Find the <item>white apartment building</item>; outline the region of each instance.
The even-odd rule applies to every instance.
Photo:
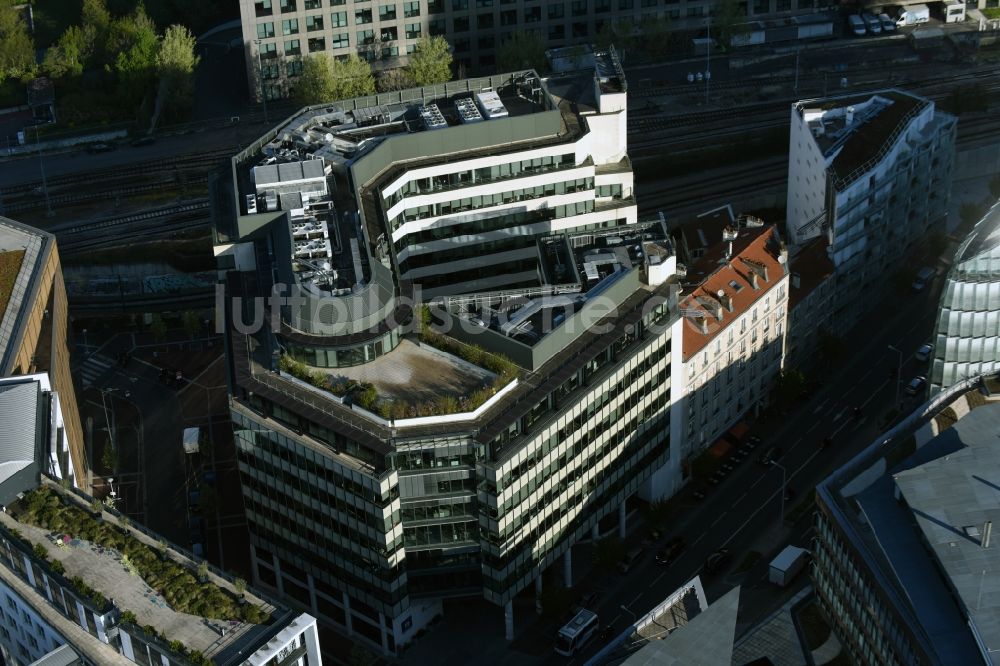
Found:
[[[813,322],[815,328],[850,328],[871,301],[871,294],[882,290],[888,276],[897,271],[916,240],[933,228],[944,230],[950,194],[956,124],[956,118],[935,108],[933,101],[898,89],[802,101],[792,104],[788,171],[787,226],[792,253],[821,234],[827,238],[827,251],[835,267],[834,304],[823,321]]]
[[[719,242],[688,268],[679,307],[683,318],[682,343],[673,349],[675,367],[682,368],[682,381],[674,381],[672,400],[672,438],[683,441],[682,456],[687,461],[693,459],[749,411],[766,404],[770,387],[783,366],[789,287],[786,250],[775,229],[754,218],[741,218],[736,227],[727,228]]]

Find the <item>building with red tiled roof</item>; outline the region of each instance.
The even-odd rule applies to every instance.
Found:
[[[725,229],[721,237],[704,255],[688,268],[679,308],[684,320],[680,355],[685,389],[681,400],[675,400],[673,423],[683,431],[683,455],[690,458],[717,438],[750,410],[766,403],[769,387],[783,366],[785,333],[787,328],[788,283],[787,252],[775,228],[755,218],[741,218],[736,225]]]

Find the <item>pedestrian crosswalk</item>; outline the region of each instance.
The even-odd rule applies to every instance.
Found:
[[[82,388],[85,389],[95,384],[100,379],[110,372],[114,364],[114,360],[100,354],[93,354],[87,358],[83,364],[79,369],[81,380]]]

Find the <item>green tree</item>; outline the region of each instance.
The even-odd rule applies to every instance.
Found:
[[[242,598],[246,591],[247,587],[247,582],[242,578],[236,578],[233,582],[234,589],[238,595]]]
[[[186,27],[178,25],[170,25],[165,32],[156,57],[156,68],[159,79],[156,116],[164,109],[173,117],[183,114],[190,108],[193,90],[194,71],[200,59],[195,53],[196,38]]]
[[[303,59],[303,67],[294,91],[294,98],[297,103],[307,105],[372,94],[376,91],[370,64],[355,55],[351,55],[345,60],[335,60],[325,53],[309,54]]]
[[[382,70],[377,77],[376,85],[379,92],[386,92],[406,89],[414,86],[413,80],[405,69],[401,68]]]
[[[27,79],[35,72],[35,55],[33,39],[29,34],[24,11],[15,8],[7,3],[0,3],[0,82],[9,79]]]
[[[184,311],[181,316],[182,325],[186,333],[193,337],[200,332],[202,324],[200,318],[196,312],[192,311]]]
[[[109,440],[106,440],[102,455],[102,463],[107,471],[115,471],[117,467],[117,455],[115,449]]]
[[[714,17],[710,25],[710,35],[714,35],[718,43],[723,50],[727,50],[731,47],[734,37],[740,37],[748,34],[750,27],[746,21],[745,9],[741,9],[737,0],[719,0]]]
[[[612,571],[625,556],[625,548],[622,540],[615,536],[610,536],[599,540],[595,543],[594,550],[594,563],[600,569],[606,571]]]
[[[505,41],[501,45],[497,52],[496,60],[498,69],[503,72],[508,72],[529,69],[534,69],[541,73],[547,71],[548,65],[545,55],[545,46],[538,34],[519,31],[514,33]]]
[[[110,51],[117,54],[114,61],[114,70],[119,78],[119,89],[123,99],[128,104],[135,105],[149,92],[156,73],[157,56],[159,52],[159,41],[155,25],[146,13],[141,2],[130,15],[115,20],[111,26]]]
[[[112,17],[105,4],[105,0],[84,0],[81,12],[81,26],[87,48],[85,66],[103,65],[109,63],[109,40],[112,23]]]
[[[616,23],[609,21],[604,22],[596,38],[596,43],[598,48],[605,49],[613,45],[620,54],[630,51],[636,45],[636,26],[630,21],[624,20]]]
[[[672,30],[669,19],[661,18],[644,22],[641,27],[642,34],[640,40],[643,52],[655,59],[662,57],[671,51],[676,40],[676,36]]]
[[[353,644],[349,657],[349,662],[350,666],[371,666],[378,661],[374,655],[358,644]]]
[[[167,327],[165,323],[161,317],[157,315],[154,315],[150,324],[150,331],[157,342],[161,341],[166,337]]]
[[[443,36],[423,37],[417,44],[414,53],[410,54],[407,70],[415,85],[420,86],[442,83],[451,80],[451,69],[452,57],[448,43]]]
[[[60,37],[57,43],[46,51],[42,66],[42,70],[51,77],[56,78],[73,75],[78,75],[83,72],[89,49],[86,36],[83,30],[76,26],[70,26]]]

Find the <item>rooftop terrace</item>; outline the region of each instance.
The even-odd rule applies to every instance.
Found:
[[[44,255],[46,245],[54,241],[54,237],[44,232],[0,216],[0,373],[9,371],[8,367],[16,350],[11,348],[11,342],[18,338],[19,327],[23,324],[21,311],[29,297],[39,262]]]
[[[853,182],[866,165],[876,159],[894,144],[900,133],[917,114],[932,103],[926,99],[897,90],[887,90],[874,93],[817,99],[800,102],[796,104],[825,158],[833,158],[829,167],[841,187]]]
[[[268,629],[239,618],[218,619],[217,614],[228,614],[220,600],[225,598],[233,612],[243,608],[236,601],[239,596],[231,583],[210,572],[206,572],[208,583],[199,585],[196,578],[198,566],[184,555],[168,547],[165,551],[149,536],[130,527],[124,527],[114,515],[103,511],[103,523],[95,522],[89,509],[78,496],[63,492],[47,480],[41,488],[32,492],[0,514],[0,527],[17,534],[34,549],[44,551],[47,561],[61,565],[69,582],[78,577],[89,587],[124,611],[133,612],[137,626],[152,626],[168,641],[180,641],[189,650],[196,650],[209,657],[219,657],[235,644],[245,650]],[[168,583],[148,583],[153,566],[143,563],[143,548],[156,553],[156,560],[177,565],[189,575],[189,583],[175,578]],[[262,619],[282,611],[246,591],[244,603],[257,607],[264,613]],[[189,609],[203,607],[211,619],[173,609],[165,594]],[[117,541],[117,547],[108,546],[110,537]],[[209,597],[220,594],[219,605]],[[63,526],[53,531],[53,525]]]
[[[477,294],[445,299],[454,314],[475,326],[486,328],[526,345],[534,346],[585,307],[587,303],[604,294],[609,287],[633,269],[644,269],[648,266],[665,268],[669,276],[673,275],[670,260],[676,258],[663,220],[616,228],[612,230],[572,235],[561,235],[540,239],[538,245],[540,284],[539,288]]]

